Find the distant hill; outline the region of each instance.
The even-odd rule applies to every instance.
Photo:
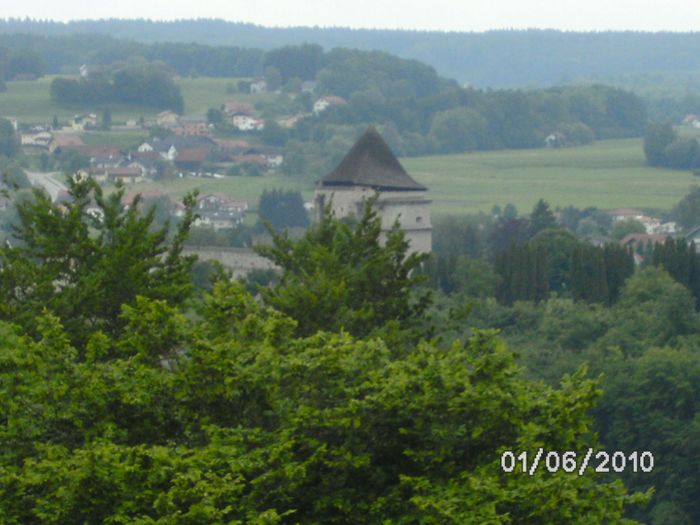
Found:
[[[413,58],[431,65],[442,75],[480,87],[539,87],[593,78],[601,81],[628,76],[657,74],[678,75],[697,72],[700,68],[700,33],[601,32],[597,33],[564,32],[552,30],[493,31],[482,33],[455,33],[394,30],[359,30],[344,28],[269,28],[248,24],[203,19],[166,22],[139,20],[78,21],[67,23],[25,20],[0,20],[0,33],[21,32],[48,35],[65,35],[75,33],[102,34],[145,42],[195,42],[208,45],[271,49],[286,45],[307,42],[317,43],[326,48],[339,47],[382,50],[406,58]]]

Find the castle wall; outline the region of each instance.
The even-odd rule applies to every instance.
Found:
[[[410,243],[412,250],[420,252],[430,252],[432,248],[432,228],[429,205],[430,201],[423,191],[386,191],[381,193],[375,207],[382,221],[382,229],[385,237],[398,219],[400,225]],[[315,194],[316,216],[318,221],[324,207],[332,202],[332,211],[336,217],[340,218],[352,216],[358,217],[363,213],[365,200],[375,195],[375,190],[369,187],[353,186],[344,187],[340,186],[331,188],[318,188]]]

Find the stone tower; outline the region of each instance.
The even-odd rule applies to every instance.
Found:
[[[315,194],[316,218],[320,218],[323,208],[330,203],[334,214],[339,218],[361,215],[364,209],[364,201],[379,191],[379,197],[375,207],[382,221],[382,231],[384,235],[389,232],[397,219],[409,242],[411,251],[418,252],[430,252],[432,230],[429,205],[430,201],[427,197],[427,188],[414,181],[406,172],[381,136],[374,127],[369,127],[353,146],[336,168],[317,182]]]

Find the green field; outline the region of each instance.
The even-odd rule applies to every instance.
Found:
[[[539,198],[544,198],[554,206],[595,206],[606,209],[621,207],[637,207],[651,209],[669,209],[687,192],[690,185],[700,181],[687,172],[645,167],[641,139],[602,141],[592,145],[562,149],[513,150],[403,159],[406,170],[430,189],[434,214],[488,212],[494,204],[503,205],[511,201],[523,213],[528,212]],[[49,87],[52,77],[45,77],[35,81],[7,82],[8,91],[0,94],[0,115],[17,117],[23,122],[49,122],[55,114],[63,121],[78,112],[100,112],[102,108],[66,107],[55,104],[49,98]],[[314,189],[307,183],[281,176],[259,178],[189,179],[174,181],[168,191],[180,195],[192,187],[201,186],[204,191],[224,191],[254,204],[264,188],[278,187],[302,190],[308,200]],[[217,107],[229,99],[245,100],[251,103],[281,101],[276,94],[248,95],[227,93],[227,87],[237,82],[236,78],[177,78],[185,100],[185,113],[203,115],[209,107]],[[91,144],[103,142],[114,143],[125,147],[139,142],[144,133],[136,132],[85,133],[85,141]],[[110,105],[114,124],[139,116],[152,117],[157,110]],[[700,131],[687,128],[679,130],[682,136],[698,136]]]
[[[544,198],[553,206],[594,206],[604,209],[631,207],[651,209],[670,209],[688,190],[691,185],[700,182],[691,172],[645,167],[641,139],[605,140],[592,145],[561,149],[512,150],[402,159],[403,166],[418,181],[428,187],[434,214],[455,214],[481,211],[488,212],[494,204],[504,205],[511,201],[522,214],[529,212],[539,198]]]
[[[433,214],[439,215],[489,212],[494,204],[514,203],[521,213],[528,213],[538,199],[543,198],[553,206],[598,207],[604,209],[635,207],[650,210],[668,210],[686,193],[692,184],[700,184],[700,180],[689,172],[645,167],[641,139],[606,140],[589,146],[554,150],[548,149],[516,150],[400,159],[402,164],[415,179],[429,188]],[[248,202],[251,207],[256,207],[260,195],[264,189],[280,188],[301,191],[306,201],[312,199],[313,187],[297,178],[280,175],[258,177],[227,177],[223,179],[178,179],[164,183],[141,183],[134,188],[140,191],[158,188],[177,198],[197,187],[203,192],[223,192]]]
[[[155,116],[160,110],[150,108],[121,105],[117,104],[85,105],[76,106],[57,104],[50,99],[50,84],[54,77],[47,76],[34,81],[15,81],[7,82],[7,91],[0,94],[0,116],[18,117],[22,122],[37,123],[49,123],[55,114],[61,121],[65,121],[77,113],[95,112],[99,116],[106,105],[112,110],[112,121],[116,124],[123,123],[128,119],[136,119],[141,116],[147,118]],[[252,103],[272,100],[278,95],[272,94],[260,94],[252,95],[236,93],[227,94],[227,86],[241,80],[234,78],[216,78],[198,77],[196,78],[178,78],[175,82],[180,86],[185,103],[184,114],[189,115],[199,115],[204,116],[209,108],[220,107],[225,101],[233,99]]]

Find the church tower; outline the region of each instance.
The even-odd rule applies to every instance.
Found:
[[[429,205],[430,201],[427,197],[427,188],[418,183],[408,175],[389,147],[374,127],[369,127],[353,146],[336,168],[318,181],[315,193],[315,205],[317,220],[327,204],[332,204],[332,212],[339,218],[362,215],[365,200],[380,192],[375,208],[382,221],[382,231],[384,235],[389,232],[397,218],[409,244],[412,252],[431,252],[432,230]]]

